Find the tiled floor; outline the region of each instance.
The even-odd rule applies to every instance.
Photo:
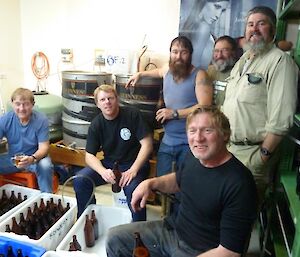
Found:
[[[112,193],[111,189],[111,185],[103,185],[103,186],[96,187],[95,192],[97,203],[98,204],[106,205],[110,206],[114,204],[113,196]],[[248,252],[246,256],[244,257],[258,257],[260,256],[259,247],[259,240],[258,233],[256,229],[253,230],[251,237]],[[147,220],[154,220],[161,219],[162,215],[162,209],[160,206],[149,204],[147,204]],[[62,194],[66,196],[70,196],[75,197],[75,194],[72,186],[70,182],[63,190],[63,188],[60,184],[58,194]]]

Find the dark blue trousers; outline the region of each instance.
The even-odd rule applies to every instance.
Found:
[[[92,197],[93,187],[92,180],[97,187],[108,183],[95,171],[89,167],[85,167],[77,173],[79,176],[75,178],[73,184],[76,195],[78,211],[77,216],[78,218],[82,214],[86,207],[90,204],[96,204],[96,199],[94,194]],[[123,188],[127,201],[128,206],[132,214],[132,221],[146,221],[146,208],[136,212],[133,212],[130,203],[131,203],[132,193],[139,183],[146,179],[148,176],[150,168],[149,162],[146,162],[142,168],[139,171],[136,176],[129,185]],[[131,167],[132,163],[120,163],[119,168],[121,172],[128,170]],[[113,161],[102,160],[102,163],[105,168],[112,168],[113,164]],[[91,178],[89,179],[85,177]]]

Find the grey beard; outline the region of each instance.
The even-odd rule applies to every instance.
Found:
[[[226,59],[228,60],[223,60],[223,62],[221,63],[216,62],[218,61],[212,60],[213,67],[214,66],[217,71],[222,71],[220,72],[227,70],[229,68],[234,66],[235,62],[234,58],[230,57],[232,58]]]
[[[244,52],[245,51],[249,50],[253,53],[255,54],[259,54],[263,52],[268,48],[268,44],[263,40],[260,41],[254,44],[250,42],[246,42],[243,47]]]

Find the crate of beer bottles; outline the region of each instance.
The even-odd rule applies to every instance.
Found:
[[[41,257],[98,257],[100,256],[95,253],[87,253],[80,251],[74,251],[70,252],[62,251],[48,251]],[[105,255],[101,256],[102,257],[106,257],[106,253]]]
[[[10,238],[4,236],[0,236],[0,254],[2,254],[5,256],[20,256],[41,257],[46,251],[46,249],[42,247],[25,242],[24,242]]]
[[[21,186],[10,184],[6,184],[0,187],[0,222],[4,220],[8,217],[12,215],[14,213],[25,204],[32,201],[41,194],[41,191]]]
[[[109,228],[122,224],[130,223],[132,219],[130,210],[127,208],[90,204],[85,210],[71,229],[58,246],[56,250],[59,253],[64,252],[63,256],[65,257],[70,255],[71,257],[74,252],[69,251],[70,245],[73,241],[73,236],[75,235],[78,242],[81,247],[81,251],[76,251],[83,254],[92,254],[101,257],[106,256],[105,243],[107,235]],[[94,245],[91,247],[87,247],[86,242],[85,234],[84,232],[86,220],[86,214],[90,219],[91,217],[92,210],[94,210],[97,221],[98,239],[96,239]]]
[[[55,250],[58,245],[68,232],[75,222],[77,209],[76,198],[47,193],[41,193],[32,201],[25,204],[12,215],[8,217],[0,223],[0,235],[5,236],[33,244],[43,247],[47,250]]]

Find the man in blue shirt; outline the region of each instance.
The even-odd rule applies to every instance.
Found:
[[[11,99],[13,110],[8,112],[0,117],[0,139],[6,138],[8,145],[8,153],[2,154],[0,156],[0,174],[19,172],[24,170],[36,173],[39,189],[43,192],[52,192],[52,186],[53,164],[48,156],[49,146],[49,126],[47,117],[43,114],[33,110],[34,104],[34,96],[31,90],[23,88],[18,88],[12,94]],[[17,155],[21,155],[18,164],[14,164],[13,159]]]

